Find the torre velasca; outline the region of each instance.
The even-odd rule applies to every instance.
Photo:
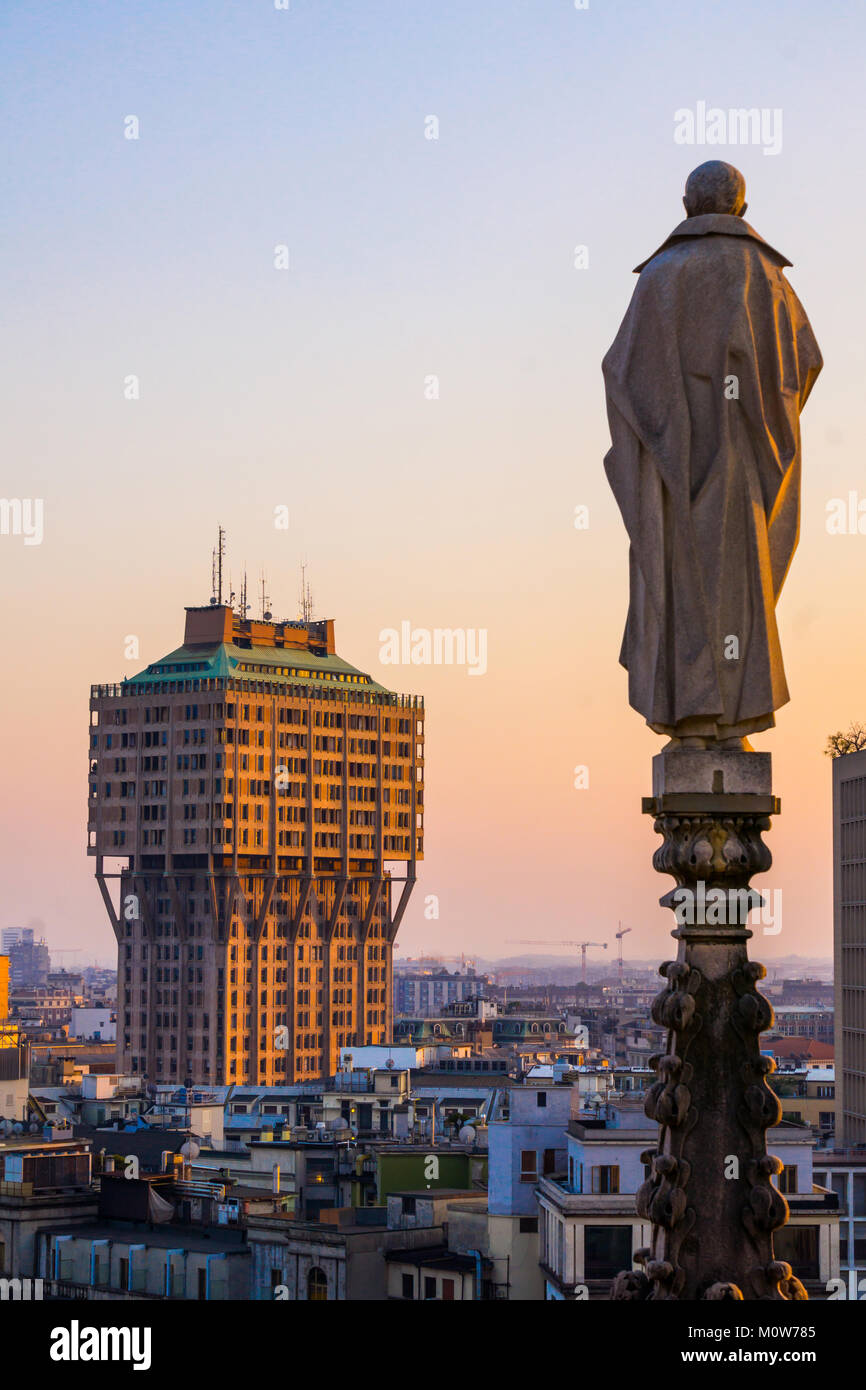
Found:
[[[118,943],[118,1067],[158,1082],[278,1084],[332,1073],[342,1046],[384,1043],[392,1037],[392,946],[423,856],[424,699],[391,693],[335,654],[333,621],[274,622],[240,617],[230,606],[187,607],[184,645],[131,679],[91,688],[88,849]]]

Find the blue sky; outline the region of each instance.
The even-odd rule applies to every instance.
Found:
[[[81,846],[87,685],[125,675],[123,637],[139,633],[145,661],[177,645],[183,604],[206,600],[216,523],[227,525],[234,572],[266,566],[276,607],[294,606],[300,557],[307,555],[320,614],[336,617],[340,650],[377,676],[377,633],[402,621],[490,629],[488,678],[459,683],[453,672],[406,670],[401,686],[425,693],[431,708],[427,886],[451,905],[437,929],[442,940],[491,950],[502,935],[526,936],[527,916],[573,925],[572,877],[616,858],[598,834],[646,791],[654,742],[628,708],[616,659],[626,603],[625,537],[600,464],[608,442],[599,364],[632,293],[632,270],[680,220],[684,177],[706,157],[727,157],[746,173],[750,221],[795,263],[789,277],[806,305],[828,365],[807,411],[803,533],[780,615],[794,703],[772,745],[812,842],[829,847],[824,733],[855,717],[864,673],[843,646],[860,620],[861,538],[827,538],[824,504],[862,482],[863,284],[853,256],[864,221],[864,13],[853,3],[710,4],[487,0],[293,1],[287,13],[267,1],[5,4],[0,15],[7,323],[0,369],[6,427],[3,495],[46,498],[46,541],[38,549],[0,543],[8,632],[28,677],[5,686],[1,754],[19,790],[2,829],[13,875],[4,926],[36,916],[100,942],[106,931]],[[783,148],[685,148],[674,143],[674,112],[698,103],[782,110]],[[800,947],[817,930],[828,947],[829,878],[808,881],[791,841],[791,933]],[[635,813],[628,843],[634,870],[604,915],[633,922],[656,897],[645,827]],[[521,713],[542,680],[561,698],[540,716],[560,741],[532,743]],[[589,761],[599,774],[579,807],[570,789],[570,766]],[[593,526],[577,547],[570,518],[577,503],[590,505]],[[289,542],[273,533],[272,507],[287,501],[293,514]],[[38,827],[49,818],[55,869],[45,879]],[[37,754],[25,731],[50,718],[53,743]],[[416,947],[430,935],[413,906],[402,935]],[[274,246],[289,246],[290,271],[274,270]],[[140,401],[123,399],[127,374],[140,377]],[[435,406],[422,393],[429,373],[442,383]],[[574,269],[575,245],[589,247],[589,269]],[[518,865],[510,888],[499,873],[504,857]],[[559,866],[539,887],[536,868],[550,859]],[[124,139],[126,116],[140,121],[140,139]],[[439,140],[424,139],[428,116],[439,119]]]

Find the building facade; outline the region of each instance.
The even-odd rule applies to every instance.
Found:
[[[184,645],[130,680],[91,688],[89,850],[118,945],[118,1048],[120,1069],[167,1081],[274,1084],[333,1073],[341,1046],[386,1043],[392,1035],[392,945],[423,855],[424,701],[391,693],[335,655],[333,621],[257,622],[214,604],[187,610]]]
[[[567,1128],[565,1162],[560,1170],[541,1175],[538,1186],[539,1224],[539,1258],[545,1281],[545,1299],[573,1301],[608,1299],[612,1282],[618,1272],[632,1268],[636,1252],[651,1245],[652,1224],[636,1214],[635,1196],[650,1171],[646,1161],[658,1141],[658,1126],[647,1121],[639,1101],[606,1106],[598,1118],[573,1120]],[[775,1257],[790,1263],[812,1297],[827,1297],[831,1284],[840,1274],[839,1204],[835,1193],[815,1183],[812,1167],[812,1135],[808,1128],[783,1123],[767,1131],[768,1148],[780,1158],[784,1168],[774,1181],[787,1198],[790,1214],[788,1223],[774,1234]]]
[[[34,941],[32,931],[23,936],[22,940],[12,945],[9,952],[10,966],[10,985],[14,987],[34,987],[46,984],[50,968],[50,956],[45,940]]]
[[[549,1082],[513,1087],[501,1098],[489,1127],[488,1221],[489,1229],[489,1248],[497,1279],[505,1281],[511,1301],[538,1300],[544,1297],[544,1276],[539,1264],[539,1218],[538,1185],[544,1175],[565,1169],[566,1130],[581,1101],[577,1087],[569,1084],[559,1085]]]
[[[840,1211],[840,1274],[845,1290],[843,1297],[860,1302],[866,1297],[866,1150],[832,1150],[814,1152],[814,1181],[837,1194]]]
[[[444,969],[436,972],[416,973],[399,972],[395,979],[395,1005],[397,1014],[421,1017],[435,1017],[450,1004],[477,996],[483,993],[488,984],[487,976],[478,976],[471,970],[464,974],[458,972],[450,973]]]
[[[32,928],[4,928],[0,933],[0,953],[8,955],[14,946],[27,942],[33,944],[34,932]]]
[[[851,1145],[866,1141],[866,750],[837,757],[833,761],[833,842],[835,1026],[836,1098],[836,1142]]]

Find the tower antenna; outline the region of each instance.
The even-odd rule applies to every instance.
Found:
[[[223,583],[222,579],[225,550],[225,529],[219,525],[218,530],[218,546],[213,550],[212,571],[212,604],[222,606],[223,598]]]
[[[306,558],[301,563],[300,613],[301,619],[305,622],[311,622],[313,615],[313,603],[311,589],[308,581],[306,577],[307,565]]]
[[[267,593],[267,578],[263,569],[260,576],[261,594],[261,617],[264,622],[270,621],[272,614],[270,610],[270,602]]]

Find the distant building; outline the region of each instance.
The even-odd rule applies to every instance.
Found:
[[[31,987],[46,984],[50,968],[50,953],[44,940],[34,941],[32,931],[29,940],[24,939],[12,946],[9,953],[10,963],[10,984],[13,988],[22,987]]]
[[[342,1047],[338,1063],[341,1070],[360,1069],[411,1069],[419,1064],[419,1049],[412,1046],[362,1046]]]
[[[773,1056],[780,1068],[801,1066],[809,1063],[825,1065],[834,1063],[835,1048],[833,1044],[818,1041],[814,1039],[795,1035],[789,1036],[775,1036],[771,1038],[764,1034],[761,1039],[760,1049],[763,1054]]]
[[[832,1135],[835,1125],[835,1080],[833,1064],[827,1066],[803,1067],[796,1070],[778,1069],[768,1076],[767,1082],[782,1102],[782,1120],[810,1125],[815,1137]]]
[[[834,946],[837,1143],[853,1144],[866,1141],[866,965],[866,763],[866,750],[833,758],[833,840]]]
[[[59,1031],[70,1024],[76,997],[60,989],[37,985],[28,987],[16,986],[11,995],[11,1009],[15,1018],[30,1035],[43,1030]]]
[[[483,1023],[498,1016],[500,1010],[498,1002],[494,1001],[479,993],[452,1002],[442,1008],[442,1017],[469,1018]]]
[[[335,1220],[298,1221],[285,1216],[258,1216],[249,1221],[249,1243],[252,1263],[250,1298],[261,1301],[378,1301],[386,1297],[386,1234],[384,1209],[335,1209]]]
[[[639,1101],[605,1107],[605,1118],[575,1119],[568,1125],[566,1162],[538,1179],[538,1200],[540,1211],[539,1256],[548,1300],[607,1299],[615,1274],[632,1268],[635,1251],[650,1246],[651,1224],[635,1213],[635,1195],[647,1176],[644,1158],[657,1142],[658,1126],[647,1121]],[[788,1261],[812,1297],[827,1297],[827,1282],[840,1276],[839,1205],[836,1195],[814,1180],[812,1168],[812,1135],[808,1128],[783,1123],[767,1131],[768,1149],[782,1160],[783,1169],[776,1181],[789,1203],[789,1223],[773,1235],[776,1258]]]
[[[385,1208],[344,1207],[322,1212],[318,1221],[299,1221],[288,1215],[252,1216],[247,1225],[252,1261],[250,1298],[262,1301],[382,1301],[386,1299],[459,1301],[493,1296],[489,1279],[490,1263],[476,1247],[470,1255],[460,1237],[467,1234],[465,1220],[484,1210],[484,1194],[444,1188],[433,1190],[406,1191],[389,1197]]]
[[[88,1008],[72,1007],[69,1030],[69,1038],[84,1039],[98,1039],[104,1041],[114,1041],[116,1037],[116,1014],[109,1008]]]
[[[836,1193],[840,1208],[840,1276],[847,1285],[847,1299],[862,1300],[865,1292],[860,1282],[866,1278],[866,1151],[816,1149],[814,1155],[814,1182]]]
[[[30,1063],[30,1052],[29,1045],[15,1026],[0,1022],[0,1117],[15,1122],[23,1122],[27,1119]]]
[[[509,1298],[515,1300],[542,1300],[544,1281],[538,1262],[539,1215],[537,1189],[542,1176],[565,1169],[566,1130],[580,1103],[579,1090],[570,1084],[558,1085],[551,1080],[550,1084],[534,1084],[511,1088],[501,1103],[489,1128],[489,1160],[488,1205],[489,1247],[497,1279],[507,1281]]]
[[[9,968],[10,964],[8,955],[0,955],[0,1023],[7,1018],[9,1010]]]
[[[447,1006],[455,1002],[485,993],[488,984],[487,977],[470,970],[465,973],[453,972],[442,969],[436,972],[395,975],[394,982],[396,1014],[420,1017],[435,1017]]]
[[[14,946],[25,943],[33,944],[34,932],[32,928],[4,928],[0,933],[0,952],[8,956]]]
[[[0,1139],[0,1276],[23,1279],[40,1275],[39,1240],[45,1233],[61,1225],[68,1229],[95,1216],[99,1199],[92,1189],[90,1144],[82,1141],[50,1142],[39,1136],[22,1134]]]
[[[832,981],[823,981],[812,979],[786,979],[781,982],[781,986],[768,990],[762,989],[773,1002],[777,1001],[782,1004],[801,1004],[832,1009],[834,1004],[834,985]]]
[[[390,1248],[385,1257],[387,1268],[387,1297],[391,1299],[427,1301],[476,1301],[507,1295],[507,1284],[504,1278],[497,1285],[494,1260],[490,1258],[485,1194],[422,1190],[391,1195],[388,1200],[388,1228],[394,1231],[426,1235],[426,1242],[409,1249]],[[433,1244],[428,1233],[438,1227],[443,1232],[439,1242]]]
[[[771,1034],[812,1038],[818,1041],[832,1044],[834,1040],[834,1010],[830,1008],[802,1005],[783,1005],[774,1005],[774,1022]]]
[[[74,1225],[57,1223],[37,1232],[36,1272],[44,1281],[48,1298],[86,1300],[159,1298],[242,1301],[250,1297],[250,1251],[246,1239],[246,1206],[229,1183],[210,1183],[206,1190],[176,1175],[174,1167],[163,1174],[135,1177],[106,1170],[102,1172],[96,1217]],[[273,1209],[274,1200],[258,1202],[253,1196],[252,1206]]]
[[[49,988],[58,990],[71,994],[83,995],[85,987],[84,973],[71,971],[63,968],[49,970],[46,983]]]

